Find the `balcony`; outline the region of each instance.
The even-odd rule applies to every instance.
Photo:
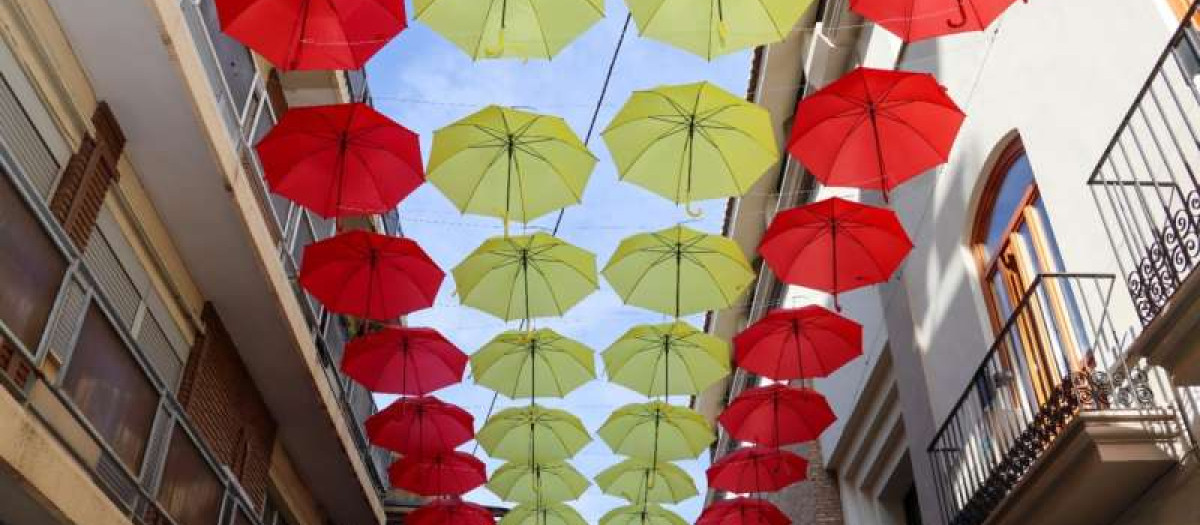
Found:
[[[928,448],[943,522],[951,525],[1071,523],[1102,523],[1133,501],[1158,476],[1175,462],[1180,431],[1161,374],[1123,352],[1128,343],[1108,312],[1116,278],[1107,275],[1047,274],[1038,277],[1016,305],[1006,323],[997,332],[997,338]]]

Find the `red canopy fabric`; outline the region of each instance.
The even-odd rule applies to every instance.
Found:
[[[696,522],[696,525],[791,525],[791,520],[774,505],[763,499],[738,498],[729,500],[715,502],[704,510]]]
[[[796,309],[776,309],[734,337],[735,359],[737,366],[761,376],[777,380],[825,377],[862,353],[862,327],[857,323],[819,306],[812,305]]]
[[[452,451],[457,447],[471,440],[474,436],[474,417],[461,408],[432,397],[400,398],[383,410],[369,417],[365,423],[366,434],[372,443],[382,448],[407,456],[425,456]]]
[[[410,525],[495,525],[495,519],[489,510],[479,505],[455,499],[435,500],[422,506],[405,517],[404,522]]]
[[[894,212],[887,209],[870,206],[837,198],[831,198],[782,212],[775,217],[764,236],[758,250],[779,279],[787,283],[833,293],[836,300],[839,293],[886,281],[898,268],[913,246]]]
[[[283,70],[341,70],[360,69],[379,50],[407,26],[403,0],[217,0],[218,15],[223,31],[252,49]]]
[[[796,454],[781,449],[760,447],[751,447],[738,450],[725,456],[706,470],[709,488],[742,494],[778,491],[807,477],[808,461]]]
[[[425,181],[418,135],[398,124],[364,103],[293,108],[287,111],[278,123],[256,146],[262,163],[266,180],[272,191],[302,205],[325,218],[386,213]]]
[[[350,231],[307,246],[304,252],[299,278],[302,287],[333,312],[382,321],[392,320],[412,312],[432,306],[445,274],[413,240],[362,231]]]
[[[818,180],[827,185],[883,190],[886,199],[888,191],[933,167],[945,162],[965,117],[934,77],[928,74],[864,68],[860,67],[802,100],[797,107],[795,121],[788,144],[789,151],[801,161]]]
[[[461,452],[446,452],[427,456],[406,456],[394,462],[389,468],[389,479],[392,486],[422,496],[462,495],[484,484],[487,478],[485,464],[472,455]]]
[[[935,37],[958,33],[984,30],[1017,0],[851,0],[850,5],[852,10],[875,22],[907,42],[912,42]]]
[[[461,350],[434,329],[389,326],[379,331],[355,338],[347,344],[340,368],[351,378],[374,392],[404,395],[424,395],[461,381],[464,373],[468,358]]]
[[[796,388],[777,384],[746,390],[727,406],[718,419],[721,425],[736,439],[760,445],[777,447],[817,439],[823,431],[836,421],[836,417],[824,396],[814,390],[806,388]]]

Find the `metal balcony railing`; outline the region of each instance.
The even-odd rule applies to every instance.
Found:
[[[1154,407],[1156,403],[1146,370],[1126,363],[1124,352],[1128,342],[1114,326],[1108,312],[1116,277],[1096,274],[1042,274],[1022,296],[929,447],[940,509],[946,524],[971,525],[982,523],[1080,411]]]

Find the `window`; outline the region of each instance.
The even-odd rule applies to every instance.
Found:
[[[30,352],[36,351],[67,268],[67,260],[9,180],[7,173],[0,166],[0,255],[0,305],[0,320]]]
[[[224,491],[222,484],[212,468],[183,429],[176,427],[172,433],[169,450],[157,499],[171,517],[181,525],[210,525],[218,523]]]

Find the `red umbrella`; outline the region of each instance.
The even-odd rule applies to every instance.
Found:
[[[445,274],[413,240],[364,231],[350,231],[310,245],[305,249],[299,277],[300,284],[332,312],[375,320],[391,320],[412,312],[432,306]]]
[[[383,410],[369,417],[365,423],[366,432],[371,442],[379,447],[408,456],[424,456],[450,451],[474,438],[474,417],[461,408],[432,397],[400,398]]]
[[[760,447],[751,447],[738,450],[725,456],[707,469],[707,480],[710,488],[736,493],[751,493],[772,492],[780,490],[807,477],[808,461],[796,454],[781,449]]]
[[[407,395],[423,395],[461,381],[468,359],[464,353],[434,329],[389,326],[379,331],[353,339],[347,345],[341,364],[342,371],[356,381],[374,392]]]
[[[778,384],[746,390],[727,406],[718,419],[721,425],[736,439],[760,445],[775,447],[814,440],[835,421],[836,417],[825,398],[819,392],[806,388],[795,388]]]
[[[223,31],[266,58],[281,70],[343,70],[358,69],[388,42],[407,26],[403,0],[217,0],[218,15]]]
[[[832,198],[788,210],[777,215],[764,235],[758,250],[775,274],[784,282],[833,293],[836,305],[838,293],[886,281],[894,273],[913,245],[893,211],[836,198]]]
[[[279,122],[256,146],[262,162],[266,180],[272,191],[304,206],[325,218],[384,213],[394,209],[399,202],[424,182],[424,177],[418,136],[365,104],[353,103],[289,109]]]
[[[422,496],[462,495],[484,484],[487,478],[485,465],[473,456],[463,452],[445,452],[427,456],[406,456],[394,462],[389,468],[389,479],[392,486]]]
[[[792,521],[774,505],[767,501],[760,499],[737,498],[714,503],[704,510],[696,522],[696,525],[790,525]]]
[[[951,34],[983,30],[1013,4],[1016,0],[850,0],[851,9],[882,26],[907,42],[911,42]]]
[[[933,167],[945,162],[965,116],[934,78],[928,74],[864,68],[860,67],[801,101],[798,106],[788,149],[825,185],[882,190],[886,199],[889,190]]]
[[[495,520],[491,512],[483,506],[455,499],[435,500],[422,506],[405,517],[403,522],[410,525],[495,525]]]
[[[797,309],[776,309],[734,337],[736,365],[761,376],[777,380],[825,377],[862,353],[862,327],[857,323],[819,306],[812,305]]]

